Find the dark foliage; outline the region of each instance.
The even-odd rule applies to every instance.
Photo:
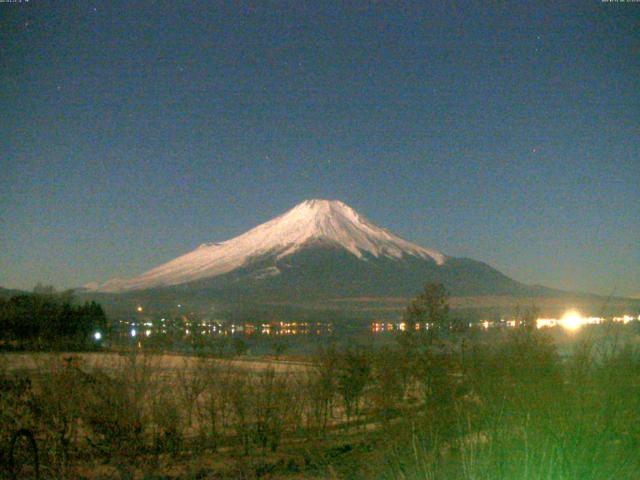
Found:
[[[85,348],[95,344],[92,340],[93,332],[100,331],[103,335],[107,328],[107,321],[106,316],[101,306],[95,302],[86,302],[81,305],[75,305],[70,293],[55,294],[51,293],[34,293],[14,296],[7,301],[0,300],[0,343],[19,347],[34,348],[54,348],[58,346],[66,348],[74,347],[79,348]]]

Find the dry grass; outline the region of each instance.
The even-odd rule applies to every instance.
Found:
[[[126,355],[115,353],[47,353],[43,352],[31,353],[12,353],[0,353],[0,361],[4,367],[5,371],[31,371],[38,370],[49,364],[63,363],[66,359],[70,359],[89,368],[103,368],[109,370],[119,370],[126,362]],[[249,359],[243,358],[221,360],[208,357],[205,361],[213,365],[223,365],[244,371],[260,372],[272,369],[279,373],[302,373],[308,370],[310,363],[282,360],[278,361],[264,358]],[[177,371],[185,368],[193,368],[203,361],[201,357],[169,354],[144,354],[151,368],[160,371]]]
[[[247,478],[361,478],[475,480],[505,478],[521,480],[631,479],[640,466],[636,453],[640,440],[640,353],[633,344],[639,338],[633,329],[587,329],[570,337],[554,332],[571,354],[561,359],[552,338],[539,331],[504,332],[471,344],[436,355],[427,348],[407,358],[401,349],[357,350],[346,353],[328,349],[307,362],[276,361],[269,359],[223,360],[193,356],[91,353],[73,354],[3,354],[1,361],[3,379],[30,379],[31,391],[2,390],[2,416],[12,421],[10,429],[25,426],[35,430],[42,453],[43,471],[50,478]]]

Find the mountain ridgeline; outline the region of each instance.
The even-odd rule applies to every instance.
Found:
[[[158,292],[204,295],[232,300],[247,298],[264,301],[292,301],[362,297],[388,297],[413,295],[425,282],[443,283],[450,294],[460,296],[483,295],[540,295],[553,290],[519,283],[486,264],[471,259],[450,257],[407,241],[376,225],[340,201],[307,200],[280,216],[228,241],[202,245],[193,251],[129,280],[111,280],[101,284],[96,283],[85,286],[85,291],[99,293],[145,293]]]
[[[333,245],[322,245],[318,243],[280,259],[271,255],[256,258],[232,272],[175,286],[161,288],[184,292],[217,293],[226,297],[242,297],[249,294],[256,299],[277,301],[296,300],[317,300],[323,298],[383,297],[411,296],[427,282],[443,283],[449,292],[457,296],[476,295],[526,295],[540,291],[539,287],[530,287],[513,280],[485,264],[469,259],[448,257],[442,266],[432,261],[410,256],[400,258],[376,257],[365,253],[361,259]]]

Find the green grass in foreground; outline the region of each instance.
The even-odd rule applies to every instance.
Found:
[[[455,337],[446,343],[432,343],[416,338],[387,349],[326,350],[311,359],[309,370],[239,370],[230,363],[203,358],[177,361],[161,370],[143,355],[124,357],[119,365],[91,366],[69,362],[42,361],[26,378],[5,371],[0,391],[2,430],[0,434],[1,449],[10,431],[26,427],[36,431],[45,478],[267,478],[423,479],[462,480],[530,480],[640,479],[640,352],[629,340],[635,340],[633,329],[624,346],[613,333],[598,339],[585,336],[573,344],[570,355],[561,359],[553,342],[544,332],[522,328],[485,338]]]

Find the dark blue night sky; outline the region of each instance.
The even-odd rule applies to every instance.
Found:
[[[520,281],[570,289],[620,295],[640,294],[640,3],[574,2],[503,2],[489,9],[488,2],[321,2],[79,1],[24,0],[20,3],[0,3],[0,149],[0,286],[30,288],[38,281],[64,287],[137,274],[196,247],[200,243],[227,239],[269,219],[307,198],[337,198],[403,237],[447,254],[481,259]]]

